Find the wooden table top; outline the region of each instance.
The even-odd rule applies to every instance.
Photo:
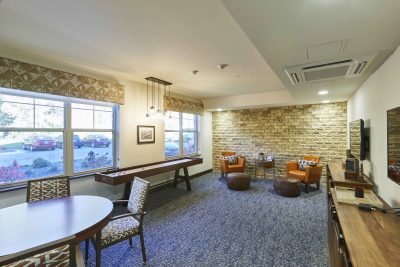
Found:
[[[260,160],[256,159],[255,162],[256,167],[263,168],[273,168],[275,164],[275,161],[274,160],[270,161],[264,160]]]
[[[344,173],[345,171],[342,167],[342,163],[340,162],[329,162],[328,165],[329,169],[331,173],[332,179],[335,185],[349,187],[353,187],[351,188],[358,187],[362,187],[366,189],[372,190],[374,189],[374,185],[372,181],[370,180],[364,175],[364,179],[365,183],[361,183],[357,181],[348,179],[345,178],[345,174]]]
[[[356,205],[338,203],[335,190],[331,189],[332,196],[337,212],[339,220],[351,261],[354,267],[359,267],[372,266],[377,267],[400,266],[400,217],[391,214],[387,214],[377,211],[371,212],[359,210]]]
[[[203,158],[191,157],[193,158],[187,157],[188,158],[177,159],[158,162],[150,163],[142,165],[135,166],[112,170],[100,173],[95,173],[95,181],[104,183],[115,186],[119,184],[131,182],[135,176],[142,178],[144,178],[179,169],[203,163]]]
[[[178,159],[180,160],[175,160],[170,162],[160,163],[148,166],[141,167],[129,169],[128,170],[116,172],[108,174],[109,176],[113,177],[117,177],[123,175],[129,174],[133,174],[142,173],[142,172],[160,168],[162,168],[179,164],[183,163],[187,163],[193,161],[190,159]]]
[[[81,234],[86,231],[90,230],[93,226],[109,219],[113,208],[112,202],[106,198],[95,196],[71,196],[29,203],[24,203],[0,209],[0,256],[10,255],[16,253],[68,237]]]

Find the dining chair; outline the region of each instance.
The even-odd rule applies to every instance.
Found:
[[[70,236],[70,237],[54,242],[32,249],[27,250],[14,254],[8,256],[0,257],[0,266],[9,267],[39,267],[46,266],[69,267],[76,267],[76,253],[74,240],[76,236]]]
[[[93,237],[90,239],[96,251],[96,266],[99,267],[101,259],[101,250],[105,248],[128,239],[131,247],[132,245],[132,237],[139,235],[141,244],[143,262],[146,263],[147,259],[145,249],[143,230],[143,221],[145,213],[144,209],[150,183],[136,176],[133,181],[130,196],[128,200],[121,200],[113,201],[114,204],[127,204],[127,208],[128,212],[124,214],[112,217],[107,225]],[[86,239],[85,254],[85,261],[87,261],[89,252],[89,241]]]
[[[70,196],[70,186],[69,177],[63,176],[61,177],[47,178],[31,180],[27,181],[27,202],[31,202],[44,200],[53,198]]]

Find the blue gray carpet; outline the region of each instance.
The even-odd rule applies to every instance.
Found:
[[[148,258],[147,266],[327,266],[327,242],[326,193],[325,188],[312,190],[308,195],[303,191],[299,198],[287,198],[274,194],[272,180],[252,180],[251,189],[247,191],[234,191],[227,189],[225,184],[218,180],[220,174],[212,173],[192,180],[192,192],[186,191],[184,184],[180,184],[177,189],[170,188],[150,194],[147,205],[147,212],[144,227],[146,250]],[[129,247],[128,240],[102,250],[102,266],[142,266],[142,258],[139,237],[134,237],[134,248]],[[91,245],[88,266],[94,266],[95,254]]]

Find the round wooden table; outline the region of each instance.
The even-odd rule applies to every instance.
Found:
[[[255,177],[257,177],[258,171],[259,167],[260,168],[263,170],[264,178],[266,178],[266,170],[268,169],[272,169],[272,173],[274,178],[275,178],[275,162],[273,159],[272,161],[260,160],[256,159],[255,162]]]
[[[106,198],[95,196],[71,196],[29,203],[25,203],[0,209],[0,257],[17,253],[25,250],[30,249],[75,235],[76,244],[94,235],[106,225],[110,219],[113,206],[112,202]]]

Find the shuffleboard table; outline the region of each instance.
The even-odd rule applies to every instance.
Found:
[[[137,177],[144,178],[168,172],[175,171],[173,183],[173,187],[176,187],[179,179],[185,180],[187,189],[189,191],[191,190],[191,186],[189,178],[188,167],[199,164],[203,162],[203,158],[189,157],[183,158],[157,162],[147,164],[123,168],[119,169],[115,169],[104,172],[99,173],[95,173],[95,181],[104,183],[115,186],[121,184],[125,184],[125,187],[123,199],[127,199],[129,198],[131,183],[135,176]],[[185,175],[183,176],[179,174],[180,169],[183,169]]]

